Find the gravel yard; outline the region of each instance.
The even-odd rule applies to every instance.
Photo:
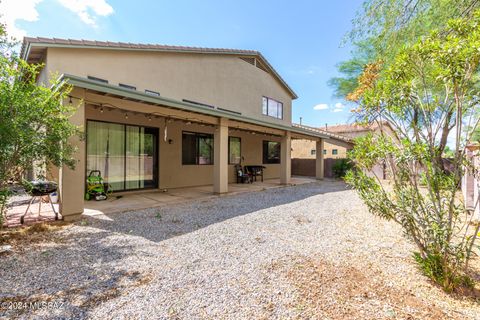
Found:
[[[469,298],[454,298],[445,294],[420,274],[411,260],[412,245],[407,242],[396,225],[376,218],[367,212],[353,190],[347,190],[343,182],[324,182],[204,200],[147,210],[92,217],[50,232],[37,240],[34,236],[24,248],[21,239],[13,244],[13,252],[0,256],[0,300],[7,302],[21,301],[26,302],[47,301],[57,304],[60,308],[39,308],[35,310],[0,310],[0,316],[8,317],[33,318],[44,316],[48,318],[139,319],[365,319],[480,319],[480,302]]]

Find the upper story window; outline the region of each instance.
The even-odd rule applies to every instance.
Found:
[[[126,89],[132,90],[136,90],[136,87],[134,86],[129,85],[121,83],[119,83],[119,86]]]
[[[266,115],[280,119],[283,119],[283,103],[267,97],[262,97],[262,112],[265,116]]]
[[[337,149],[333,149],[332,151],[332,155],[337,155],[338,154],[338,150]]]

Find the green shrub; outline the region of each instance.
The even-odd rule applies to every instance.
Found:
[[[357,116],[359,122],[377,124],[380,132],[355,139],[355,145],[349,157],[356,167],[345,175],[346,182],[355,188],[371,213],[399,224],[405,234],[416,246],[415,261],[424,274],[441,286],[448,293],[462,286],[470,286],[474,283],[469,276],[469,260],[480,252],[476,241],[480,235],[480,225],[473,223],[474,215],[465,215],[466,208],[457,198],[459,185],[465,172],[474,170],[474,166],[465,156],[464,147],[468,140],[468,132],[464,131],[463,119],[472,117],[471,123],[480,123],[479,115],[475,112],[478,107],[475,94],[480,83],[478,72],[480,65],[480,10],[470,19],[459,19],[451,21],[443,32],[434,32],[410,46],[406,46],[381,73],[372,75],[374,80],[361,94]],[[381,178],[366,175],[380,161],[384,161],[391,177],[387,184]],[[443,157],[449,136],[456,136],[453,158],[447,169]],[[387,119],[392,130],[383,130]]]
[[[334,176],[337,178],[344,178],[348,170],[352,169],[353,166],[351,161],[347,159],[337,159],[332,168]]]

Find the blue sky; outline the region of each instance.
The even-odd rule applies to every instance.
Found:
[[[11,34],[21,37],[22,35],[82,39],[213,47],[218,47],[259,50],[263,54],[295,91],[299,97],[293,104],[293,120],[297,123],[302,116],[304,124],[319,126],[348,122],[350,117],[349,107],[342,101],[332,97],[333,90],[327,84],[328,79],[336,75],[336,63],[349,58],[349,46],[340,47],[342,39],[351,27],[351,22],[363,0],[329,1],[325,0],[269,1],[225,1],[216,0],[188,1],[184,0],[168,1],[62,0],[0,0],[0,13]]]

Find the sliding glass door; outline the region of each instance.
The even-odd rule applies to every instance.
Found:
[[[87,121],[87,175],[93,170],[100,170],[102,175],[106,182],[110,183],[114,191],[131,190],[149,188],[154,188],[158,186],[157,148],[158,136],[158,129],[146,127],[119,124],[95,121]]]

